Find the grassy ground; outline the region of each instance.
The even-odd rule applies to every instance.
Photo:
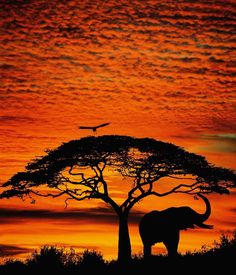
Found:
[[[235,271],[236,257],[236,232],[230,237],[226,235],[222,235],[219,242],[216,242],[211,248],[203,247],[202,250],[194,253],[188,253],[184,255],[180,255],[175,259],[171,259],[165,256],[154,256],[147,260],[143,260],[142,256],[135,255],[130,263],[122,267],[117,261],[105,261],[99,252],[86,250],[82,254],[78,254],[71,250],[69,252],[63,249],[52,246],[45,246],[41,248],[39,252],[33,253],[29,259],[24,262],[16,260],[6,260],[4,264],[0,266],[0,275],[6,275],[16,274],[22,275],[35,274],[50,275],[48,274],[57,275],[62,274],[66,275],[81,274],[97,274],[101,275],[112,274],[119,274],[123,275],[134,274],[141,274],[145,275],[152,274],[181,274],[204,274],[208,273],[212,274],[222,272],[222,271],[226,274],[231,274],[234,269]]]

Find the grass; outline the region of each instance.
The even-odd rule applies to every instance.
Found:
[[[154,256],[147,260],[143,259],[142,255],[134,255],[131,262],[125,266],[121,266],[116,260],[110,261],[105,261],[101,253],[94,250],[86,250],[81,254],[76,253],[73,249],[67,251],[62,248],[58,248],[54,246],[44,246],[37,252],[32,253],[31,257],[24,262],[17,260],[10,259],[6,260],[4,264],[0,265],[0,274],[4,275],[17,274],[27,275],[28,274],[58,274],[70,275],[77,274],[99,274],[103,275],[110,274],[119,274],[123,275],[132,274],[147,274],[170,273],[170,274],[177,273],[187,274],[192,273],[200,273],[204,274],[207,272],[211,273],[223,271],[230,275],[230,270],[234,270],[234,260],[236,260],[236,230],[231,236],[222,234],[219,241],[214,243],[211,247],[203,246],[201,250],[191,253],[190,252],[173,259],[171,259],[164,255]],[[152,272],[148,273],[150,269]]]

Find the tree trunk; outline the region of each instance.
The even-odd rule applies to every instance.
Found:
[[[128,225],[128,214],[122,213],[119,216],[119,231],[118,250],[118,261],[123,264],[124,264],[128,263],[131,259],[131,246],[129,234]]]

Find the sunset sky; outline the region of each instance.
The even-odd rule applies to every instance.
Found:
[[[128,135],[136,137],[149,137],[178,145],[189,151],[205,156],[208,161],[216,165],[236,170],[236,72],[235,68],[236,44],[235,30],[236,24],[236,6],[234,0],[195,1],[191,0],[146,0],[76,0],[1,0],[0,5],[0,133],[0,183],[4,183],[16,172],[23,171],[26,164],[37,156],[45,155],[45,149],[52,149],[67,141],[91,135],[91,131],[78,129],[80,125],[95,125],[110,121],[110,125],[98,130],[98,135],[111,134]],[[0,200],[0,256],[12,255],[20,257],[44,244],[54,244],[67,247],[73,247],[80,252],[87,248],[101,251],[105,258],[109,259],[117,257],[117,220],[102,202],[94,201],[72,203],[65,209],[64,199],[39,199],[35,204],[18,199]],[[213,194],[208,196],[212,205],[212,215],[207,223],[215,225],[213,230],[196,229],[181,232],[179,251],[200,249],[203,244],[211,245],[223,233],[231,233],[236,227],[236,191],[232,191],[230,196]],[[141,240],[138,234],[138,219],[142,214],[154,209],[160,210],[172,206],[188,205],[200,212],[204,212],[204,205],[201,200],[195,201],[192,196],[176,195],[163,198],[150,198],[136,206],[130,218],[130,232],[133,253],[142,252]],[[118,182],[114,181],[110,183],[118,198],[122,190]],[[158,244],[154,250],[155,253],[163,252],[164,245]]]

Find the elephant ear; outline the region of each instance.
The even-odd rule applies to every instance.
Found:
[[[177,210],[176,215],[177,219],[176,220],[180,230],[188,230],[186,229],[190,228],[194,229],[195,227],[195,218],[196,214],[195,213],[191,208],[187,207],[179,207]]]
[[[168,223],[170,228],[175,228],[179,230],[186,230],[189,228],[195,228],[194,223],[194,218],[193,210],[188,207],[171,207],[161,212],[160,213],[158,218],[160,222],[161,225],[161,223],[166,224],[168,220]]]

